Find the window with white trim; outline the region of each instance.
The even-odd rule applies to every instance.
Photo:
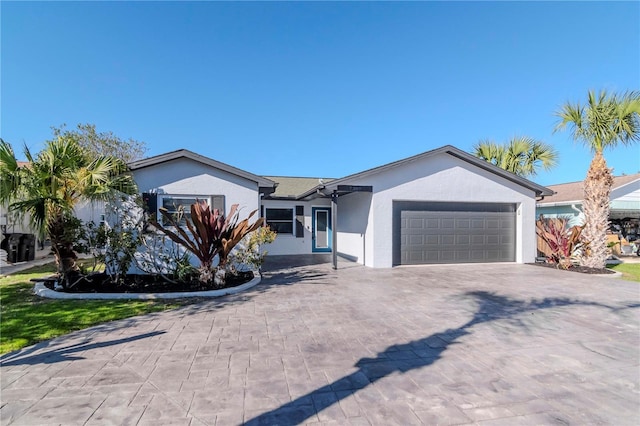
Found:
[[[164,218],[159,209],[161,207],[165,208],[169,214],[175,217],[180,216],[179,225],[185,225],[185,219],[188,218],[191,220],[191,205],[196,203],[198,201],[205,201],[210,206],[212,211],[218,209],[221,213],[225,214],[225,208],[224,203],[225,199],[224,195],[201,196],[176,195],[160,195],[158,201],[158,217],[164,227],[170,225]]]
[[[265,215],[266,222],[272,231],[274,231],[279,234],[293,234],[294,224],[294,212],[293,208],[266,208]]]

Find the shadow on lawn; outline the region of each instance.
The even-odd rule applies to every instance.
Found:
[[[572,306],[590,306],[608,309],[613,312],[639,307],[635,304],[622,307],[613,307],[595,302],[582,301],[565,298],[546,298],[541,300],[523,301],[483,291],[466,292],[465,297],[472,297],[477,303],[477,308],[472,318],[460,327],[446,330],[408,343],[390,346],[373,358],[362,358],[355,365],[358,370],[329,384],[300,397],[271,411],[262,414],[246,422],[249,426],[280,424],[300,424],[321,411],[377,381],[395,372],[403,373],[431,365],[438,361],[446,350],[464,336],[472,333],[472,326],[499,320],[511,320],[518,326],[526,328],[526,324],[518,317],[524,314],[544,309]],[[394,354],[400,352],[415,354],[410,359],[394,359]]]
[[[60,362],[84,359],[83,357],[72,355],[73,354],[89,350],[108,347],[127,343],[160,335],[166,333],[163,331],[154,331],[151,332],[125,338],[102,342],[91,343],[88,339],[84,342],[49,350],[32,355],[31,354],[49,345],[49,342],[38,344],[25,350],[4,355],[0,357],[0,366],[51,364]]]

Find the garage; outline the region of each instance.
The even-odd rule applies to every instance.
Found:
[[[516,261],[516,205],[507,203],[482,203],[394,201],[393,225],[394,245],[394,265],[468,263],[511,262]]]

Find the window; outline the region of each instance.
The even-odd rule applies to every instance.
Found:
[[[225,212],[224,199],[225,197],[221,195],[207,196],[181,196],[161,195],[161,204],[159,203],[159,207],[164,207],[170,215],[177,217],[182,209],[182,216],[179,222],[180,225],[185,225],[185,219],[187,218],[191,219],[191,205],[196,203],[198,201],[205,201],[213,210],[217,209],[224,214]],[[170,223],[166,223],[164,217],[158,211],[158,216],[164,226],[168,226]]]
[[[293,234],[293,208],[266,208],[266,221],[271,230],[275,231],[279,234]]]

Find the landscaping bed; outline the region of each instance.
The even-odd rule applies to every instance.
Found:
[[[217,290],[239,286],[252,280],[255,274],[251,271],[241,271],[235,274],[227,274],[225,285],[217,286],[212,283],[203,283],[196,279],[170,281],[160,276],[154,275],[138,275],[134,274],[128,275],[121,281],[115,283],[106,273],[96,273],[70,280],[75,283],[71,288],[63,290],[56,286],[57,276],[46,278],[34,279],[30,281],[43,282],[48,289],[69,293],[157,293],[190,292]]]
[[[574,272],[586,274],[597,274],[602,275],[615,274],[616,272],[606,268],[593,268],[579,265],[575,265],[568,269],[564,269],[560,268],[558,264],[554,263],[542,262],[537,262],[535,263],[531,263],[531,265],[539,266],[561,270],[565,270],[570,272]]]

